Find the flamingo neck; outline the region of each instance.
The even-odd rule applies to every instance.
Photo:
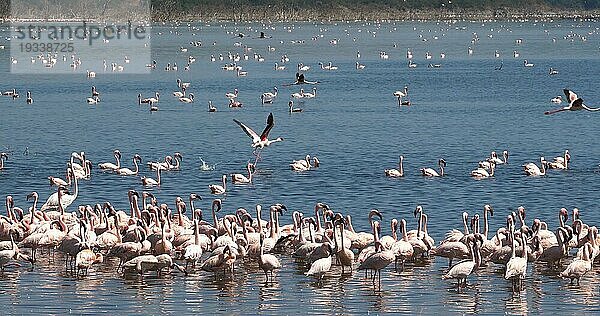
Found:
[[[403,176],[403,159],[400,159],[399,164],[399,171],[401,176]]]
[[[212,212],[212,218],[213,216],[214,225],[215,229],[219,230],[218,224],[218,220],[214,205],[213,203]]]
[[[488,213],[487,209],[484,209],[484,232],[483,234],[486,240],[489,232],[488,219]]]
[[[320,232],[322,229],[321,224],[319,210],[319,206],[315,207],[315,211],[316,225],[317,232]]]

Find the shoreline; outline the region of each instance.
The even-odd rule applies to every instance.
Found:
[[[600,10],[570,10],[546,8],[535,11],[510,8],[502,9],[478,10],[463,9],[455,10],[425,9],[403,10],[383,7],[379,8],[368,7],[363,10],[359,7],[351,9],[339,6],[331,10],[317,9],[279,9],[271,7],[267,8],[258,6],[248,7],[242,6],[231,12],[223,8],[209,8],[204,10],[185,13],[175,11],[156,13],[152,14],[152,23],[201,22],[209,23],[220,22],[269,22],[273,23],[290,22],[346,22],[375,21],[379,22],[406,21],[510,21],[517,21],[540,20],[544,21],[559,20],[595,20],[600,18]],[[85,19],[60,17],[50,19],[32,18],[16,18],[5,17],[0,18],[0,22],[6,23],[17,22],[80,22]],[[87,21],[114,21],[109,17],[99,19],[87,19]],[[115,21],[125,21],[122,17],[113,20]]]

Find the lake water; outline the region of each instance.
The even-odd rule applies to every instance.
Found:
[[[270,137],[282,136],[285,140],[265,149],[253,186],[229,186],[222,214],[232,213],[238,208],[281,203],[310,215],[316,201],[326,202],[334,209],[353,215],[355,229],[368,230],[367,213],[377,207],[384,215],[383,233],[389,235],[389,220],[406,218],[410,230],[417,226],[411,212],[420,204],[429,216],[429,231],[438,243],[449,229],[462,227],[460,213],[482,213],[483,205],[489,202],[497,211],[489,223],[492,232],[502,226],[508,213],[523,204],[527,209],[527,223],[538,217],[556,228],[558,209],[579,207],[584,221],[594,226],[599,220],[597,201],[600,186],[597,114],[590,112],[542,114],[555,106],[549,101],[566,87],[576,91],[591,107],[600,103],[598,22],[568,21],[495,23],[465,22],[450,23],[418,22],[371,24],[362,23],[223,24],[161,25],[153,27],[152,52],[159,65],[150,75],[114,75],[97,68],[98,78],[88,79],[84,75],[1,75],[1,91],[16,88],[22,98],[0,97],[0,149],[12,154],[0,176],[0,196],[13,195],[17,206],[26,208],[25,196],[35,189],[43,200],[56,189],[48,187],[47,175],[62,176],[71,151],[83,151],[94,164],[113,160],[112,152],[116,147],[123,153],[123,163],[129,167],[136,152],[146,161],[156,161],[178,150],[184,156],[181,172],[164,172],[161,188],[152,190],[159,200],[172,205],[175,197],[195,192],[205,197],[199,207],[210,210],[209,183],[220,183],[220,175],[244,171],[246,162],[252,158],[250,140],[231,119],[237,119],[260,131],[270,111],[276,120]],[[25,266],[8,269],[1,277],[0,301],[6,313],[96,314],[102,311],[117,313],[177,314],[209,311],[226,314],[274,314],[457,313],[560,313],[599,312],[598,268],[587,274],[578,286],[570,286],[542,263],[530,264],[523,293],[512,294],[510,282],[503,279],[503,267],[492,264],[469,277],[467,289],[458,294],[453,282],[441,281],[448,262],[440,257],[396,273],[391,267],[382,272],[382,290],[376,292],[362,273],[340,276],[340,267],[334,267],[321,284],[302,274],[308,269],[282,254],[282,269],[276,273],[275,282],[266,286],[256,262],[247,261],[238,265],[233,279],[215,280],[211,274],[195,272],[186,277],[179,273],[161,277],[129,278],[115,272],[115,260],[94,267],[86,278],[76,278],[64,272],[61,262],[42,258],[31,272]],[[76,205],[110,202],[118,209],[128,209],[127,189],[143,190],[139,178],[102,173],[95,167],[90,181],[82,181]],[[287,104],[290,94],[300,89],[281,85],[292,82],[299,62],[312,66],[305,78],[320,81],[316,98],[297,103],[305,112],[289,115]],[[562,155],[567,148],[573,157],[570,171],[552,171],[545,177],[526,177],[520,165]],[[510,151],[509,165],[499,167],[494,178],[476,182],[468,173],[493,150],[499,152]],[[246,78],[222,70],[218,55],[244,52],[235,42],[251,47],[250,60],[238,62],[249,72]],[[296,175],[287,164],[308,154],[320,157],[320,169]],[[188,91],[195,94],[195,103],[185,105],[172,96],[178,78],[193,84]],[[431,180],[420,176],[419,167],[436,167],[439,157],[447,160],[446,177]],[[137,104],[137,94],[150,95],[161,92],[158,113]],[[405,155],[405,178],[387,179],[382,170],[396,167],[399,154]],[[398,107],[393,92],[408,85],[411,107]],[[259,96],[277,85],[280,93],[273,105],[261,105]],[[229,109],[224,94],[238,88],[242,109]],[[93,84],[101,93],[101,103],[90,106],[85,101]],[[290,59],[285,72],[272,69],[285,53]],[[217,167],[215,171],[200,171],[200,157]],[[417,68],[407,68],[406,49],[411,48]],[[339,66],[338,71],[319,70],[318,61]],[[182,70],[189,54],[197,59],[188,72]],[[179,64],[179,72],[162,71],[168,62]],[[34,105],[25,104],[25,90],[32,90]],[[355,70],[357,50],[365,70]],[[207,113],[208,99],[219,109],[216,113]],[[255,39],[261,29],[274,38]],[[235,38],[226,31],[247,33],[246,38]],[[9,49],[0,50],[1,60],[9,60]],[[253,52],[264,55],[264,63],[253,60]],[[191,40],[202,40],[202,47],[190,47]],[[379,59],[379,51],[387,51],[389,60]],[[2,38],[8,36],[8,25],[2,25]],[[441,68],[427,68],[428,62],[441,64]],[[535,64],[532,68],[523,67],[523,59]],[[550,66],[560,74],[548,76]],[[180,45],[190,49],[186,54],[179,51]],[[134,60],[136,52],[123,52]],[[145,167],[141,174],[154,177]],[[475,32],[480,41],[470,43]],[[425,60],[427,50],[434,58]],[[292,222],[287,213],[283,223]],[[502,70],[493,70],[502,62]]]

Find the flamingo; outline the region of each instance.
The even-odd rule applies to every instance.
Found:
[[[496,164],[493,161],[490,165],[490,172],[489,172],[484,168],[478,168],[472,171],[471,172],[471,176],[479,179],[493,177]]]
[[[71,185],[71,180],[73,176],[70,168],[66,168],[66,177],[67,181],[57,177],[49,176],[48,179],[50,183],[50,186],[61,186],[66,187]]]
[[[406,85],[403,90],[399,90],[394,92],[393,95],[396,97],[406,97],[408,94],[408,88]]]
[[[382,244],[378,237],[380,229],[378,221],[373,221],[373,228],[375,239],[375,253],[370,256],[364,261],[359,265],[358,270],[373,270],[376,272],[373,274],[372,281],[375,286],[375,280],[377,276],[379,276],[378,283],[381,289],[381,270],[388,266],[391,263],[395,261],[395,255],[392,251],[387,249],[383,249]]]
[[[163,170],[163,168],[162,166],[158,166],[156,169],[157,173],[157,178],[156,180],[148,177],[141,177],[141,181],[143,186],[149,187],[154,186],[160,186],[161,184],[161,170]]]
[[[299,63],[297,69],[298,67],[298,71],[302,71],[304,72],[309,71],[311,67],[307,65],[302,64],[304,63]]]
[[[132,160],[135,168],[136,169],[132,171],[131,169],[127,168],[120,168],[116,170],[116,173],[123,176],[128,176],[137,175],[139,172],[139,168],[138,163],[142,163],[142,157],[137,154],[135,154]]]
[[[208,103],[208,112],[216,112],[217,110],[217,108],[213,106],[212,101],[209,100]]]
[[[7,160],[9,156],[8,155],[7,153],[3,152],[1,153],[0,154],[0,170],[3,170],[4,168],[4,160]]]
[[[231,108],[239,108],[243,106],[243,103],[234,99],[229,99],[229,104],[227,105]]]
[[[567,98],[569,105],[555,110],[547,111],[543,114],[549,115],[563,111],[577,111],[581,110],[594,111],[599,111],[600,108],[591,108],[583,103],[583,99],[578,97],[576,93],[568,89],[562,89]]]
[[[92,97],[88,97],[86,100],[87,103],[90,104],[96,104],[100,102],[100,100],[98,96],[94,96]]]
[[[436,177],[440,177],[444,176],[444,168],[446,165],[446,161],[443,159],[439,159],[438,164],[440,168],[440,173],[439,173],[435,170],[431,168],[421,168],[420,171],[421,171],[423,176]]]
[[[154,104],[159,102],[159,98],[160,96],[158,92],[155,92],[155,96],[154,97],[146,98],[143,99],[141,94],[138,94],[138,100],[139,104],[145,104],[154,105]]]
[[[291,94],[291,98],[298,99],[304,98],[304,90],[301,88],[299,92],[296,92]]]
[[[182,82],[182,80],[178,78],[176,81],[177,84],[180,89],[186,89],[190,87],[191,83],[187,82]]]
[[[583,247],[583,258],[576,258],[568,265],[566,269],[558,275],[562,278],[570,278],[570,284],[573,284],[573,280],[577,280],[577,285],[581,284],[580,283],[580,278],[584,276],[587,272],[591,271],[592,267],[592,261],[593,261],[591,257],[594,250],[592,244],[586,243]]]
[[[279,137],[273,140],[268,140],[268,135],[274,124],[273,114],[271,112],[267,119],[267,124],[265,128],[260,136],[253,130],[249,127],[234,118],[233,121],[239,125],[242,129],[252,140],[252,147],[255,148],[261,148],[261,149],[270,145],[273,143],[283,141],[283,138]]]
[[[212,184],[208,186],[212,194],[220,195],[221,194],[225,194],[226,192],[226,180],[227,176],[223,174],[222,179],[222,185],[220,185]]]
[[[315,98],[317,93],[317,88],[315,87],[312,88],[312,93],[310,92],[305,92],[302,90],[301,89],[302,95],[302,97],[308,99]]]
[[[290,166],[292,170],[297,171],[302,171],[309,170],[310,168],[310,155],[306,155],[304,160],[295,160],[290,163]]]
[[[457,286],[460,292],[461,285],[462,287],[466,287],[466,279],[477,267],[480,259],[478,246],[475,240],[476,236],[470,236],[467,240],[468,245],[471,255],[471,259],[463,261],[453,266],[441,279],[457,279],[458,283]]]
[[[74,185],[74,193],[70,195],[65,187],[59,187],[57,191],[48,197],[47,201],[41,206],[40,211],[55,210],[61,207],[64,209],[71,205],[78,196],[78,184],[77,177],[73,177]]]
[[[480,162],[480,167],[484,168],[485,169],[489,169],[490,166],[492,162],[497,165],[506,164],[508,163],[509,154],[507,150],[503,150],[503,159],[498,158],[498,157],[495,151],[492,151],[489,158],[485,160],[487,160],[487,164],[484,162]]]
[[[299,113],[303,111],[303,109],[299,108],[294,108],[294,104],[293,101],[290,100],[288,103],[290,115],[292,113]]]
[[[121,154],[119,150],[114,150],[114,152],[113,153],[116,160],[116,164],[111,163],[107,162],[105,163],[101,163],[98,165],[100,169],[110,171],[116,171],[120,168],[120,164]]]
[[[506,265],[505,280],[512,279],[513,290],[520,289],[522,288],[522,280],[526,277],[527,263],[528,258],[527,255],[528,251],[527,242],[527,238],[522,238],[523,253],[521,257],[516,257],[515,250],[514,225],[511,225],[511,238],[512,242],[511,249],[511,258]]]
[[[557,104],[563,103],[562,102],[562,96],[559,95],[557,96],[556,97],[551,99],[551,102]]]
[[[193,103],[194,101],[194,95],[195,94],[191,93],[190,92],[189,97],[180,97],[179,100],[180,102],[187,103]]]
[[[238,89],[236,88],[233,93],[229,92],[225,94],[225,97],[229,99],[234,99],[238,97]]]
[[[545,161],[544,157],[540,157],[540,161],[541,169],[536,165],[533,163],[528,163],[524,165],[523,166],[524,172],[529,176],[542,176],[546,174],[546,166],[547,162]]]
[[[549,169],[561,169],[565,170],[568,169],[568,165],[571,159],[571,156],[568,150],[565,150],[564,155],[564,156],[555,157],[553,161],[554,162],[548,162],[547,166],[548,166]]]
[[[327,250],[328,255],[313,262],[308,272],[305,273],[306,276],[316,276],[320,280],[322,280],[324,276],[331,268],[332,260],[331,253],[331,249],[330,244],[326,243],[322,245],[324,245]]]
[[[258,263],[260,268],[264,271],[265,275],[265,282],[268,283],[269,279],[269,273],[271,276],[271,280],[273,280],[273,270],[281,268],[281,264],[279,260],[273,255],[264,253],[264,235],[260,234],[260,252],[259,259]]]
[[[26,102],[28,104],[32,104],[34,101],[31,95],[31,91],[27,91],[27,95]]]
[[[272,99],[276,97],[277,97],[278,93],[278,89],[275,85],[275,87],[273,87],[273,92],[266,92],[261,95],[265,97],[265,99]]]
[[[397,229],[397,220],[394,219],[395,222],[394,227],[394,234],[396,241],[392,246],[391,249],[395,256],[395,269],[397,269],[397,265],[398,261],[401,261],[403,271],[404,269],[404,265],[406,260],[412,257],[414,253],[414,249],[408,240],[408,237],[406,233],[406,221],[402,218],[400,222],[401,224],[402,239],[398,240],[396,235]]]
[[[253,174],[252,170],[254,166],[250,161],[247,165],[248,177],[242,174],[237,173],[233,174],[231,174],[232,182],[234,184],[248,184],[252,183],[252,174]]]
[[[183,256],[186,262],[186,271],[187,269],[187,264],[192,263],[195,267],[196,262],[200,261],[203,251],[201,244],[200,246],[199,230],[199,226],[198,219],[194,219],[194,243],[189,245],[185,248]],[[190,202],[192,202],[192,195],[190,195]],[[191,212],[194,212],[193,208]]]
[[[354,252],[344,246],[344,239],[348,239],[344,235],[344,217],[338,213],[335,218],[334,223],[334,239],[336,246],[336,251],[337,251],[336,255],[339,259],[342,270],[342,274],[344,274],[344,267],[349,266],[351,271],[352,271],[354,259]],[[335,235],[335,226],[339,227],[340,235],[340,240],[341,244],[338,248],[337,242],[337,238]],[[350,245],[347,246],[350,247]]]
[[[384,171],[386,176],[391,177],[403,177],[404,174],[403,169],[403,159],[404,159],[403,155],[400,155],[399,158],[399,168],[397,169],[385,169]]]

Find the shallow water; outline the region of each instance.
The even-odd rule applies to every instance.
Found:
[[[269,112],[273,112],[276,125],[270,135],[286,139],[265,150],[253,186],[230,186],[222,214],[232,213],[236,208],[283,202],[290,209],[310,214],[316,200],[328,203],[333,209],[354,215],[354,227],[363,231],[368,228],[367,211],[375,207],[383,212],[386,224],[392,218],[406,218],[410,230],[417,226],[411,213],[419,203],[429,216],[429,232],[438,242],[450,228],[461,228],[461,212],[481,212],[484,204],[489,203],[497,210],[490,222],[492,232],[503,225],[507,214],[522,204],[527,208],[527,222],[539,217],[556,228],[558,209],[578,207],[585,221],[594,225],[598,220],[596,198],[600,189],[596,113],[563,113],[548,117],[543,112],[554,107],[549,100],[569,87],[594,106],[600,98],[598,71],[600,65],[597,23],[568,21],[528,23],[404,23],[276,24],[267,29],[258,24],[195,25],[201,30],[192,30],[185,26],[154,26],[152,48],[159,67],[150,75],[111,75],[96,69],[98,77],[91,80],[82,75],[1,75],[0,89],[16,88],[23,95],[17,101],[0,96],[0,148],[12,154],[0,176],[0,196],[13,195],[17,206],[26,207],[25,195],[36,189],[44,200],[52,191],[45,177],[62,175],[71,151],[84,151],[95,164],[112,160],[112,150],[118,148],[123,154],[123,163],[130,167],[132,154],[139,153],[145,161],[155,161],[178,150],[184,156],[182,171],[163,173],[163,186],[152,190],[161,201],[171,204],[176,197],[195,192],[205,197],[199,206],[209,210],[211,198],[206,185],[219,182],[221,174],[244,171],[244,164],[252,158],[249,140],[231,119],[236,118],[260,131]],[[10,268],[1,276],[0,301],[10,313],[92,314],[100,311],[149,314],[212,311],[230,314],[290,314],[302,311],[310,314],[405,313],[526,313],[598,311],[597,267],[582,280],[581,286],[571,286],[542,264],[530,265],[523,293],[514,295],[499,266],[484,267],[469,278],[469,287],[459,294],[452,283],[440,280],[448,263],[440,257],[398,273],[389,268],[382,275],[382,291],[376,292],[361,272],[342,277],[337,266],[320,284],[302,274],[308,269],[285,255],[279,257],[283,265],[272,284],[266,285],[255,262],[240,263],[233,279],[217,280],[210,274],[124,277],[115,272],[116,261],[96,266],[86,278],[76,278],[64,272],[58,254],[52,263],[43,258],[31,272],[26,266]],[[90,181],[82,181],[76,205],[109,201],[119,209],[127,209],[127,189],[143,190],[138,177],[124,178],[95,170]],[[293,81],[298,61],[311,66],[306,79],[320,81],[316,98],[299,104],[305,112],[288,115],[288,95],[299,90],[281,85]],[[240,62],[249,73],[244,79],[219,69],[226,61],[210,62],[209,55],[244,52],[233,44],[238,40],[266,58],[264,64],[253,60]],[[522,175],[521,164],[561,155],[568,148],[572,156],[571,171],[551,171],[547,177],[531,178]],[[476,182],[468,174],[491,150],[510,152],[509,164],[498,168],[495,178]],[[318,156],[322,163],[320,169],[299,175],[289,171],[288,163],[307,154]],[[196,103],[184,105],[171,96],[177,78],[191,82]],[[428,180],[419,175],[419,167],[434,167],[441,156],[448,162],[446,178]],[[161,92],[160,111],[152,113],[137,104],[137,94],[149,95]],[[405,177],[398,180],[384,178],[383,169],[396,167],[399,154],[405,155]],[[233,39],[226,31],[253,33],[248,28],[266,31],[273,39]],[[243,109],[227,109],[224,94],[238,87]],[[392,93],[408,85],[412,107],[398,107]],[[273,105],[260,105],[259,95],[277,85],[281,94]],[[94,107],[84,103],[92,84],[101,92],[102,102]],[[178,49],[193,40],[203,40],[203,46],[181,54]],[[273,71],[273,66],[286,53],[290,59],[286,71]],[[407,47],[413,51],[418,68],[408,69],[405,59]],[[336,71],[321,71],[316,63],[331,61],[340,68]],[[215,171],[201,172],[200,157],[217,167]],[[189,54],[197,57],[189,72],[181,71]],[[442,68],[427,68],[426,50],[433,54],[432,62],[442,64]],[[167,62],[177,62],[180,72],[162,72]],[[354,67],[357,49],[366,68],[358,72]],[[35,101],[31,106],[25,104],[24,90],[31,90]],[[215,114],[205,111],[209,99],[219,108]],[[570,34],[583,34],[588,40],[563,39]],[[523,68],[523,58],[535,64],[534,68]],[[382,61],[378,51],[386,51],[391,58]],[[548,76],[550,66],[558,69],[559,75]],[[8,60],[8,50],[0,50],[1,60]],[[481,38],[475,45],[470,43],[474,32]],[[512,50],[518,50],[521,58],[512,58]],[[276,48],[276,52],[266,52],[267,44]],[[466,55],[469,45],[475,50],[472,56]],[[142,175],[156,176],[144,167]],[[291,44],[290,40],[304,40],[304,44]],[[503,59],[502,71],[493,71]],[[383,234],[389,234],[389,224],[384,225]],[[328,42],[339,38],[337,46]],[[495,49],[502,55],[494,59]]]

